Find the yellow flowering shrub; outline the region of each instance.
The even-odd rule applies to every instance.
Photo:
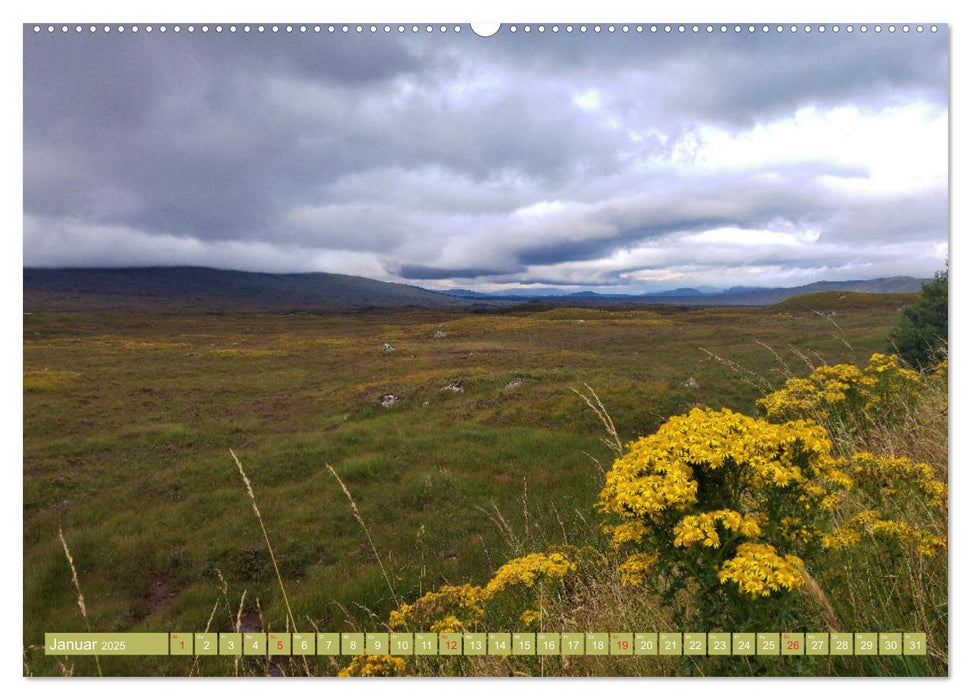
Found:
[[[653,585],[667,604],[684,606],[682,624],[730,629],[782,627],[796,614],[800,598],[789,595],[806,583],[806,563],[825,573],[839,551],[869,542],[906,548],[918,556],[932,556],[946,550],[947,486],[927,463],[863,452],[840,457],[826,428],[812,417],[865,421],[877,414],[886,417],[917,399],[927,381],[892,355],[874,354],[864,369],[848,365],[820,366],[807,378],[790,379],[783,388],[759,401],[767,418],[755,418],[727,410],[696,409],[669,419],[653,434],[631,442],[608,471],[597,505],[614,520],[605,529],[615,550],[625,555],[617,569],[622,585]],[[932,519],[918,526],[914,518],[915,507]]]
[[[406,664],[403,658],[386,655],[376,656],[370,655],[362,655],[354,658],[349,665],[339,671],[337,676],[344,677],[389,677],[405,675]]]
[[[393,629],[402,629],[407,628],[440,632],[452,632],[474,627],[482,618],[484,614],[483,605],[486,599],[482,587],[465,584],[460,586],[444,585],[437,590],[427,593],[412,604],[405,604],[390,613],[389,626]]]
[[[600,510],[619,519],[609,529],[613,546],[619,550],[634,549],[618,568],[622,585],[654,584],[669,601],[680,591],[693,590],[692,622],[735,628],[751,620],[751,612],[743,601],[785,594],[800,586],[803,580],[795,565],[802,565],[802,557],[823,549],[818,534],[833,529],[825,519],[853,484],[845,463],[831,456],[832,444],[825,429],[809,420],[797,420],[779,424],[733,412],[697,408],[684,415],[672,417],[653,434],[630,443],[607,474],[598,503]]]
[[[831,446],[824,429],[808,421],[799,421],[778,425],[726,410],[720,411],[693,409],[689,414],[670,418],[655,434],[630,443],[625,454],[615,461],[607,476],[599,501],[600,510],[616,513],[626,519],[641,519],[638,525],[622,525],[614,530],[615,544],[639,541],[647,531],[647,523],[662,521],[672,513],[688,511],[698,503],[698,470],[711,474],[722,470],[752,487],[783,487],[804,483],[808,477],[805,469],[827,471],[832,465],[828,456]]]
[[[392,629],[405,629],[438,632],[454,632],[475,629],[491,609],[493,615],[500,613],[515,614],[515,618],[525,629],[542,618],[542,596],[538,594],[544,585],[553,586],[578,568],[565,552],[554,551],[547,553],[534,553],[509,561],[500,567],[486,586],[464,585],[445,585],[418,598],[414,603],[404,604],[390,612],[388,626]],[[538,596],[541,610],[530,607]]]
[[[634,586],[642,584],[653,569],[658,560],[658,556],[639,553],[630,555],[618,568],[622,585],[630,586]]]
[[[864,535],[879,537],[895,540],[905,546],[913,546],[916,552],[923,556],[933,556],[946,550],[946,538],[913,526],[905,521],[883,518],[878,510],[865,510],[855,515],[833,531],[823,535],[821,539],[824,547],[835,550],[847,549],[859,545]]]
[[[783,388],[760,399],[758,403],[765,411],[769,418],[790,418],[813,415],[820,409],[827,410],[849,404],[865,404],[867,394],[876,384],[876,379],[869,376],[853,365],[841,364],[816,368],[807,378],[790,378]]]
[[[800,418],[828,419],[863,424],[874,416],[895,412],[916,400],[922,383],[921,376],[913,370],[903,367],[898,355],[872,354],[867,366],[862,370],[852,365],[842,364],[817,367],[807,378],[790,378],[781,389],[762,398],[757,402],[770,420],[790,420]]]
[[[904,547],[912,546],[918,555],[932,556],[946,550],[946,539],[944,532],[947,510],[947,484],[935,478],[933,469],[929,464],[912,461],[906,458],[877,455],[867,452],[857,452],[845,461],[855,486],[854,499],[862,509],[846,518],[839,526],[821,535],[821,542],[826,549],[843,550],[860,545],[866,535],[897,542]],[[917,527],[909,521],[917,504],[925,515],[930,515],[932,524],[937,522],[936,533],[924,527]]]
[[[486,598],[490,598],[502,591],[515,586],[531,587],[540,579],[555,581],[576,570],[576,565],[563,554],[555,552],[549,554],[535,553],[512,560],[499,568],[489,583],[485,587],[484,594]]]
[[[934,478],[933,468],[927,463],[915,463],[908,459],[876,455],[866,452],[859,452],[854,454],[850,460],[853,476],[863,489],[875,491],[884,500],[910,488],[919,493],[928,506],[947,509],[947,485]]]

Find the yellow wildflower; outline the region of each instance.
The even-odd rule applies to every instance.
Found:
[[[563,578],[569,573],[576,570],[576,565],[560,553],[554,552],[549,554],[535,553],[508,562],[499,568],[484,590],[484,597],[489,598],[510,587],[521,585],[527,587],[533,586],[537,579],[542,578],[554,580]]]
[[[520,623],[523,628],[527,628],[535,622],[539,621],[542,617],[541,613],[535,610],[525,610],[520,616]]]
[[[450,615],[434,622],[430,627],[430,631],[435,632],[454,632],[459,631],[465,628],[464,624],[454,616]]]
[[[860,535],[856,530],[849,527],[835,528],[832,532],[822,534],[820,539],[825,548],[838,550],[852,547],[859,543]]]
[[[643,583],[647,575],[652,571],[658,560],[658,556],[643,554],[633,554],[617,568],[620,575],[622,585],[629,585],[634,586]]]
[[[683,517],[674,528],[675,539],[673,543],[677,546],[687,546],[698,543],[705,547],[718,548],[722,543],[715,527],[720,523],[724,529],[749,537],[762,535],[762,531],[756,518],[749,515],[743,515],[733,510],[725,509],[696,515],[690,515]]]
[[[824,547],[835,549],[850,547],[858,544],[863,534],[886,537],[898,540],[902,545],[911,544],[920,555],[932,556],[946,549],[946,539],[915,527],[904,521],[887,519],[882,518],[880,512],[875,510],[867,510],[857,514],[830,533],[824,534],[821,538]]]
[[[645,518],[656,521],[669,511],[684,511],[696,503],[698,489],[696,470],[740,469],[742,477],[753,486],[785,486],[803,483],[807,478],[800,463],[804,461],[812,462],[828,454],[832,446],[823,427],[801,420],[780,426],[726,410],[718,411],[693,409],[689,414],[670,418],[655,434],[630,443],[626,453],[615,461],[607,475],[605,486],[600,495],[599,508],[606,512],[614,512],[628,518]]]
[[[625,543],[632,542],[640,542],[643,537],[648,531],[646,526],[641,520],[633,520],[611,528],[612,538],[612,544],[616,548]]]
[[[724,562],[718,574],[721,583],[734,582],[740,591],[753,597],[767,596],[776,591],[797,589],[805,581],[796,566],[802,566],[802,562],[798,557],[792,556],[781,557],[772,545],[758,543],[744,543],[738,547],[734,557]]]
[[[866,368],[862,370],[852,365],[842,364],[817,367],[807,378],[790,378],[782,388],[760,399],[758,404],[770,419],[787,419],[845,410],[860,416],[871,410],[890,408],[914,399],[921,384],[920,375],[915,371],[902,367],[896,355],[873,354]]]
[[[444,585],[437,590],[427,593],[412,604],[405,604],[389,614],[389,625],[393,630],[409,627],[434,631],[454,631],[472,627],[480,621],[484,614],[483,605],[485,597],[482,587],[465,584],[460,586]]]
[[[349,665],[338,672],[339,677],[380,677],[403,676],[406,666],[403,658],[386,655],[378,656],[362,655],[354,658]]]
[[[914,485],[926,498],[928,504],[946,508],[947,486],[942,482],[935,479],[932,467],[925,463],[915,463],[905,458],[897,458],[875,455],[864,451],[852,455],[853,473],[856,480],[864,484],[877,486],[890,495],[904,485]]]

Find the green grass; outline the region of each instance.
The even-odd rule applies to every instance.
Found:
[[[330,315],[35,314],[24,317],[24,641],[30,673],[57,676],[63,671],[37,648],[45,632],[85,630],[57,531],[62,527],[75,559],[92,626],[95,631],[199,631],[221,600],[212,630],[228,630],[244,589],[247,614],[255,614],[257,598],[268,629],[284,629],[286,613],[270,559],[229,451],[235,450],[252,481],[298,624],[327,631],[379,626],[395,604],[367,541],[327,463],[334,467],[348,485],[402,599],[414,597],[445,582],[484,582],[511,554],[510,538],[487,515],[499,509],[516,538],[582,544],[597,540],[599,524],[593,505],[610,458],[598,420],[571,388],[594,387],[626,441],[651,432],[669,416],[700,404],[751,412],[761,390],[708,352],[780,383],[785,371],[778,358],[797,369],[803,361],[864,363],[870,353],[882,350],[901,303],[893,296],[872,296],[822,318],[790,301],[785,308],[504,311],[490,314],[416,311]],[[187,661],[102,658],[105,674],[186,674]],[[97,673],[92,659],[74,659],[76,675]],[[233,667],[205,661],[200,673],[231,673]],[[378,405],[387,392],[401,399],[391,410]],[[552,513],[560,517],[527,521],[526,512]],[[161,580],[166,595],[161,599],[151,593]],[[462,393],[442,390],[461,379]]]

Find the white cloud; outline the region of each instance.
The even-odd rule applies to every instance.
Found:
[[[180,236],[143,232],[128,227],[91,225],[75,220],[52,220],[26,215],[24,219],[24,266],[71,267],[115,266],[120,258],[129,266],[201,266],[248,271],[277,272],[329,272],[358,275],[388,281],[392,281],[379,255],[346,249],[311,248],[300,246],[282,246],[277,242],[255,241],[212,241]]]
[[[771,170],[774,166],[807,162],[828,163],[835,169],[841,166],[856,173],[850,176],[823,173],[819,180],[828,187],[851,194],[889,194],[935,189],[947,186],[948,119],[946,110],[925,102],[917,102],[872,111],[856,106],[842,106],[826,110],[814,107],[801,108],[791,117],[758,125],[746,131],[735,133],[712,126],[704,126],[688,137],[694,157],[692,163],[697,168],[716,171],[756,168]]]

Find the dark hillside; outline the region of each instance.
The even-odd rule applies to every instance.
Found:
[[[413,307],[434,308],[467,308],[469,301],[406,285],[383,282],[361,277],[329,273],[273,274],[229,271],[198,267],[152,267],[154,268],[24,269],[24,311],[79,311],[96,309],[119,310],[280,311],[295,310],[348,311]]]

